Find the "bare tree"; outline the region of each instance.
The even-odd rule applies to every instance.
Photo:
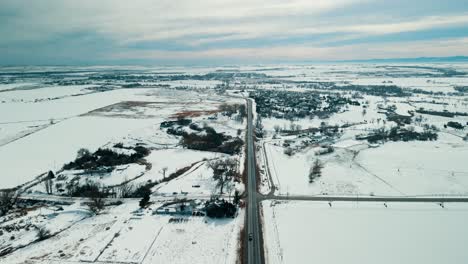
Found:
[[[208,162],[208,166],[213,170],[213,178],[217,181],[217,185],[220,189],[220,194],[222,194],[225,186],[237,176],[237,161],[234,159],[229,158],[225,159],[221,159],[215,160]]]
[[[135,190],[135,186],[133,183],[129,182],[128,182],[124,184],[123,184],[118,187],[118,192],[120,196],[120,197],[125,198],[129,198],[133,194]]]
[[[166,173],[168,169],[168,167],[166,166],[162,168],[163,178],[167,177],[166,176]]]
[[[274,129],[275,133],[279,133],[281,131],[281,127],[278,125],[274,125]]]
[[[291,121],[289,125],[290,131],[295,131],[296,129],[296,125],[292,122]]]
[[[55,174],[51,171],[49,171],[47,176],[44,181],[46,193],[50,195],[51,194],[53,193],[53,178],[55,178]]]

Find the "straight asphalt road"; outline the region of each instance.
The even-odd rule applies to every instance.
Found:
[[[246,240],[248,250],[247,261],[248,264],[262,264],[262,249],[261,244],[262,235],[260,231],[260,220],[258,206],[257,192],[255,155],[253,138],[253,120],[252,103],[250,99],[248,99],[248,114],[247,137],[247,169],[248,181],[247,194],[248,198],[247,207],[247,233]]]

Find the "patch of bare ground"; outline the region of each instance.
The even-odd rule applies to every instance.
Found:
[[[192,117],[197,117],[206,115],[210,115],[221,112],[222,111],[218,109],[216,110],[200,110],[184,111],[173,114],[171,117],[174,118],[178,119]]]
[[[155,108],[159,107],[163,105],[173,104],[173,102],[169,102],[147,101],[124,101],[117,103],[113,104],[99,108],[93,110],[81,115],[82,116],[86,116],[101,115],[106,114],[107,116],[126,117],[132,116],[132,112],[137,113],[139,108]],[[122,113],[126,111],[129,113]],[[141,114],[137,115],[141,117]]]

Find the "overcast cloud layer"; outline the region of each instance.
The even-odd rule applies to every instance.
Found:
[[[224,0],[98,0],[30,0],[0,0],[0,64],[98,64],[105,63],[132,64],[136,63],[155,64],[226,64],[249,63],[303,62],[357,59],[468,55],[468,0],[393,0],[389,1],[375,0]]]

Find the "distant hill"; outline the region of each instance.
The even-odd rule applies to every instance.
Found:
[[[355,62],[376,63],[406,63],[404,62],[411,63],[436,63],[440,62],[441,63],[445,62],[454,63],[468,62],[468,56],[453,56],[451,57],[429,57],[407,58],[399,58],[377,59],[355,60],[348,60],[338,61],[341,62]]]

